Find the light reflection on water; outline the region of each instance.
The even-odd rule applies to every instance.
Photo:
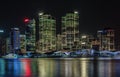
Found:
[[[84,58],[64,58],[66,59],[60,58],[62,59],[56,58],[36,58],[32,59],[33,58],[29,59],[18,59],[12,60],[0,59],[0,77],[120,77],[120,69],[119,64],[120,66],[120,60],[110,60],[112,59],[104,60],[91,60]]]

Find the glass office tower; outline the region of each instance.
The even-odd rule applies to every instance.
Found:
[[[47,52],[54,50],[56,50],[56,22],[55,18],[48,14],[46,14],[42,12],[40,13],[39,14],[39,45],[38,43],[39,47],[38,45],[39,49],[39,52],[44,52],[42,53]]]
[[[11,46],[10,50],[11,48],[11,52],[13,52],[17,53],[17,52],[20,48],[20,33],[19,28],[11,28],[10,37],[11,42],[10,40]]]
[[[26,21],[26,32],[25,30],[26,38],[26,51],[35,52],[36,50],[36,23],[34,19],[28,20],[27,18]]]
[[[66,48],[70,50],[75,49],[75,50],[79,49],[79,45],[78,47],[79,43],[79,13],[76,11],[72,12],[74,13],[68,13],[64,16],[62,18],[62,31],[61,32],[63,33],[61,33],[63,37],[62,46],[63,49]]]

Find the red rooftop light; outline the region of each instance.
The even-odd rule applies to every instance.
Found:
[[[29,22],[29,20],[30,19],[26,18],[24,20],[25,23]]]

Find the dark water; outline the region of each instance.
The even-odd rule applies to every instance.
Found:
[[[91,60],[84,58],[67,58],[63,59],[51,58],[34,58],[32,59],[20,59],[12,60],[0,59],[0,77],[120,77],[120,60],[114,60],[110,59],[104,60]]]

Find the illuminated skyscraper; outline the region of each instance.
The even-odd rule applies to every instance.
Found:
[[[36,43],[35,45],[36,41],[36,25],[35,27],[36,23],[34,19],[30,20],[29,19],[25,19],[24,22],[25,22],[27,27],[26,28],[25,35],[26,33],[26,50],[31,52],[35,52],[36,50]]]
[[[42,13],[39,13],[39,45],[38,43],[39,47],[38,45],[39,49],[38,48],[39,52],[43,52],[51,50],[55,50],[56,48],[56,21],[51,15]]]
[[[11,46],[11,52],[15,52],[20,49],[20,33],[19,28],[12,28],[10,34]]]
[[[78,48],[79,38],[79,13],[76,11],[72,12],[74,13],[68,13],[64,16],[62,18],[62,29],[61,33],[62,31],[62,36],[64,36],[63,39],[62,47],[65,48],[69,48],[71,51],[73,48],[80,49]]]

